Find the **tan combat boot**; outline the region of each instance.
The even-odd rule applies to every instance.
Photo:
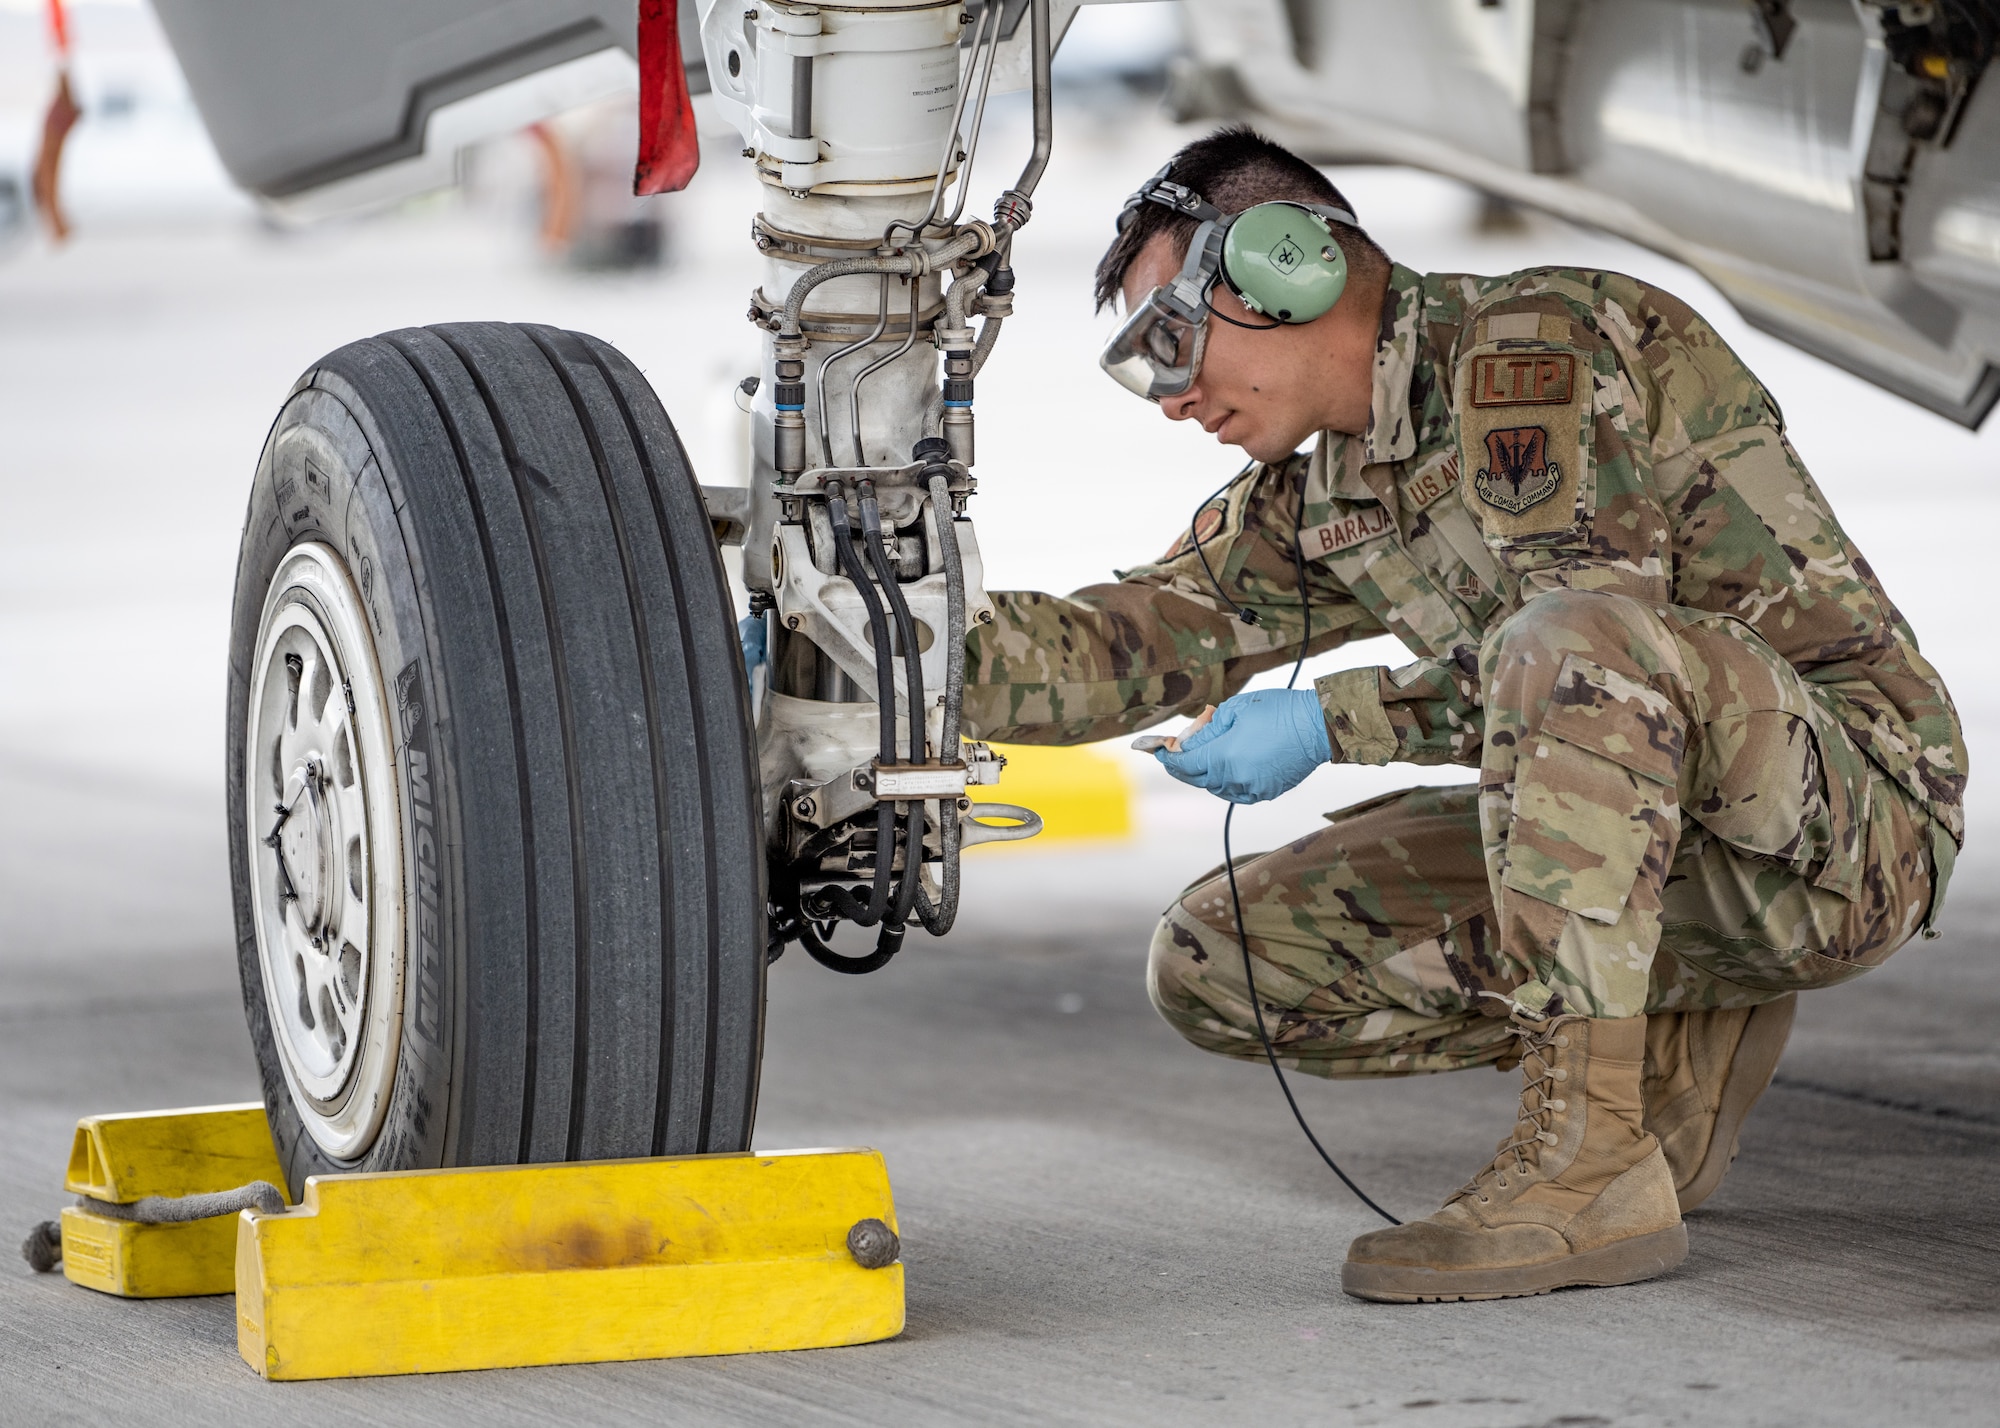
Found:
[[[1655,1014],[1647,1018],[1643,1094],[1645,1128],[1658,1138],[1673,1176],[1680,1211],[1685,1214],[1703,1202],[1719,1186],[1737,1152],[1739,1131],[1752,1106],[1770,1083],[1789,1036],[1796,1009],[1796,994],[1750,1008]]]
[[[1501,1144],[1495,1159],[1437,1213],[1422,1221],[1361,1235],[1352,1243],[1342,1275],[1343,1290],[1364,1299],[1398,1302],[1486,1299],[1538,1294],[1566,1286],[1627,1284],[1654,1277],[1680,1264],[1688,1250],[1670,1173],[1657,1141],[1641,1124],[1640,1086],[1646,1018],[1538,1017],[1518,1006],[1513,1018],[1521,1046],[1524,1084],[1514,1136]]]

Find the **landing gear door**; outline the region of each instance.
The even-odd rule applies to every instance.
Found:
[[[391,202],[453,182],[458,149],[597,99],[637,89],[635,6],[628,0],[340,0],[157,0],[155,5],[222,162],[236,182],[286,216],[304,219]],[[707,90],[693,0],[683,0],[678,17],[692,91]]]

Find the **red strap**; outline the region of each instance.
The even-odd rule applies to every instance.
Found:
[[[640,79],[640,137],[633,192],[642,195],[679,191],[692,179],[700,159],[693,111],[681,53],[676,0],[638,0],[638,40]]]

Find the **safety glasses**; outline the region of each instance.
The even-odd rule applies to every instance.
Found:
[[[1100,365],[1114,380],[1134,394],[1155,401],[1186,392],[1196,379],[1204,349],[1207,330],[1206,311],[1190,313],[1175,300],[1172,285],[1156,288],[1120,326],[1100,356]]]
[[[1205,345],[1209,316],[1207,293],[1218,277],[1223,224],[1208,220],[1198,227],[1181,270],[1172,283],[1155,287],[1119,327],[1100,356],[1100,366],[1124,388],[1154,402],[1187,392],[1198,374]]]

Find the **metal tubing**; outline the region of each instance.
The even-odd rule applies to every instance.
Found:
[[[902,219],[894,220],[884,229],[884,241],[889,242],[897,229],[908,229],[915,239],[935,220],[948,175],[951,171],[960,137],[960,124],[969,87],[961,84],[947,134],[946,147],[940,158],[925,216],[914,224]],[[975,32],[966,74],[969,80],[983,42],[992,50],[997,50],[1001,4],[989,4],[982,10]],[[991,36],[988,40],[989,18],[991,22]],[[990,58],[987,67],[990,76],[991,63]]]
[[[917,331],[921,292],[919,281],[910,280],[910,315],[905,340],[895,350],[878,358],[857,374],[850,388],[850,418],[855,451],[855,466],[867,466],[862,444],[860,424],[859,395],[862,384],[879,369],[899,359],[913,348]],[[884,325],[886,321],[887,277],[884,281]],[[880,327],[868,340],[873,341],[880,333]],[[824,424],[824,408],[822,404],[822,419]]]
[[[1030,198],[1048,164],[1052,146],[1052,108],[1050,10],[1049,0],[1030,0],[1033,113],[1034,138],[1030,156],[1012,191],[1023,198]]]
[[[808,139],[812,137],[812,125],[814,58],[809,55],[793,56],[790,131],[793,139]]]
[[[884,274],[881,278],[877,323],[868,334],[830,354],[821,363],[816,371],[816,385],[821,428],[823,458],[828,466],[835,462],[831,441],[831,427],[826,398],[826,372],[836,361],[873,343],[885,332],[888,319],[889,275]],[[867,465],[861,453],[857,410],[854,419],[854,436],[856,447],[855,466]],[[919,284],[912,279],[913,293],[919,289]],[[912,326],[914,331],[915,307],[913,302]]]
[[[980,76],[978,95],[966,151],[959,175],[956,200],[951,214],[942,224],[947,228],[954,226],[963,212],[970,186],[970,182],[983,126],[983,119],[997,50],[999,26],[996,19],[993,42],[988,45],[983,69]],[[967,68],[968,82],[979,57],[976,49]],[[997,12],[1004,9],[1004,5],[994,4],[987,7]]]
[[[955,530],[948,484],[949,468],[931,467],[927,479],[946,583],[947,654],[945,700],[938,758],[947,763],[960,760],[960,733],[966,669],[966,630],[964,572]],[[927,932],[940,937],[954,925],[959,898],[960,876],[960,813],[956,807],[939,802],[941,852],[943,868],[939,902],[933,910],[925,897],[916,904]]]
[[[819,264],[799,276],[788,295],[781,319],[779,339],[799,339],[805,301],[813,289],[825,282],[841,277],[862,274],[903,274],[918,279],[932,271],[947,268],[976,251],[983,241],[979,232],[971,231],[950,240],[932,254],[922,250],[888,257],[862,257],[832,260]]]

